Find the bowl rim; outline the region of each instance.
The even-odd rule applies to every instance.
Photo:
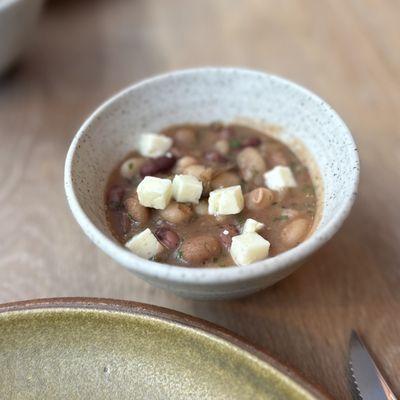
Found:
[[[316,94],[294,82],[273,74],[245,68],[229,67],[200,67],[172,71],[142,80],[116,93],[100,105],[85,121],[73,138],[66,157],[64,175],[64,183],[67,200],[73,215],[87,236],[109,256],[130,270],[137,272],[142,276],[170,282],[208,286],[226,283],[243,282],[268,275],[285,269],[295,263],[299,263],[318,249],[334,235],[347,217],[356,198],[359,180],[359,160],[357,147],[351,134],[345,123],[332,107]],[[306,240],[294,248],[270,258],[253,263],[244,267],[233,266],[221,268],[217,267],[186,267],[161,263],[141,258],[110,239],[98,229],[82,209],[75,193],[71,173],[75,154],[80,140],[94,121],[113,104],[138,89],[166,79],[172,79],[191,74],[210,74],[229,74],[240,73],[242,79],[245,74],[271,80],[278,84],[288,86],[319,103],[336,121],[339,128],[336,130],[345,136],[351,149],[349,162],[353,165],[353,174],[348,179],[351,184],[351,195],[340,206],[336,214],[330,219],[326,225],[313,232]]]
[[[18,3],[21,3],[27,0],[3,0],[1,1],[0,2],[0,13],[10,8]]]
[[[247,339],[223,327],[203,319],[188,314],[164,307],[133,301],[104,298],[80,297],[56,297],[54,298],[44,298],[25,300],[0,304],[0,321],[3,314],[16,313],[24,313],[31,311],[74,310],[76,311],[87,310],[99,312],[120,313],[147,317],[160,320],[184,328],[188,328],[229,344],[254,357],[263,364],[266,364],[285,376],[289,377],[294,383],[317,399],[324,400],[331,400],[332,398],[321,386],[309,381],[295,368],[278,360],[266,349],[252,343]]]

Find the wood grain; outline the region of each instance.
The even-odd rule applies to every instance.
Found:
[[[113,0],[51,0],[32,44],[21,63],[0,80],[0,301],[57,296],[95,296],[128,299],[165,306],[213,321],[265,347],[281,360],[297,368],[310,380],[323,386],[336,399],[351,399],[346,372],[347,344],[351,328],[357,328],[364,336],[396,393],[400,393],[398,374],[400,367],[400,167],[400,23],[400,2],[387,0],[314,0],[203,0],[199,1]],[[293,275],[271,288],[244,300],[220,302],[197,302],[180,299],[146,284],[115,264],[86,239],[68,211],[63,192],[63,168],[66,151],[75,132],[89,112],[108,96],[130,83],[159,72],[198,65],[240,65],[264,70],[285,76],[309,87],[330,102],[350,126],[360,149],[362,172],[359,198],[350,217],[338,235]]]

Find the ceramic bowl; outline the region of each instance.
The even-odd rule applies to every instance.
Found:
[[[42,5],[44,0],[0,0],[0,73],[6,70],[21,54],[29,42],[38,19]]]
[[[233,298],[249,294],[271,285],[290,274],[309,256],[328,240],[337,231],[349,212],[355,198],[358,183],[359,167],[356,147],[348,128],[331,107],[313,93],[287,80],[260,72],[234,68],[201,68],[174,72],[152,78],[134,85],[113,97],[97,109],[80,128],[70,147],[65,164],[65,189],[70,208],[78,223],[93,242],[116,261],[155,286],[164,288],[186,297],[201,299]],[[312,234],[300,245],[284,253],[244,267],[210,268],[188,268],[157,263],[140,258],[123,247],[112,237],[105,218],[104,195],[105,186],[111,170],[135,145],[139,133],[146,131],[158,131],[170,125],[185,123],[209,123],[213,121],[239,122],[268,131],[290,146],[295,153],[308,165],[316,187],[319,201],[319,214]]]
[[[188,400],[259,400],[264,399],[287,400],[329,400],[326,396],[298,376],[295,372],[233,334],[210,323],[170,310],[144,304],[111,300],[82,298],[78,299],[47,299],[0,305],[0,398],[17,400],[44,399],[74,399]]]

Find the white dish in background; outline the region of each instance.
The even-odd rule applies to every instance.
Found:
[[[201,68],[169,73],[149,79],[132,86],[108,100],[89,117],[73,140],[67,156],[65,168],[65,191],[73,214],[82,228],[92,241],[115,260],[150,283],[186,297],[202,299],[217,299],[239,297],[255,292],[276,282],[293,272],[302,262],[335,234],[347,216],[354,201],[358,185],[359,165],[356,146],[347,127],[331,107],[313,93],[287,80],[260,72],[236,68]],[[320,214],[313,232],[303,243],[284,253],[244,267],[235,266],[224,268],[188,268],[158,263],[140,258],[126,249],[113,238],[106,222],[104,204],[104,189],[110,173],[115,166],[135,145],[139,134],[144,131],[159,131],[168,126],[183,123],[209,123],[215,121],[221,121],[227,123],[241,121],[247,125],[262,129],[272,125],[281,127],[281,132],[275,131],[278,138],[288,145],[308,165],[315,184],[320,202]]]
[[[24,51],[30,40],[38,19],[44,0],[0,0],[0,73],[4,72]]]

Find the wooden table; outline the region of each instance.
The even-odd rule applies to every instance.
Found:
[[[321,385],[336,399],[350,399],[346,374],[347,344],[351,328],[356,328],[363,334],[396,392],[400,393],[400,233],[400,1],[334,0],[319,1],[211,0],[184,1],[122,0],[51,0],[32,45],[19,66],[0,80],[0,301],[57,296],[96,296],[128,299],[156,304],[183,311],[218,323],[265,347],[282,361],[296,367],[310,380]],[[280,74],[307,86],[329,101],[348,123],[359,146],[362,164],[362,176],[358,201],[340,233],[293,275],[270,289],[242,300],[219,302],[188,301],[151,287],[111,261],[86,238],[70,214],[63,192],[63,168],[66,151],[74,134],[87,115],[105,98],[132,82],[163,71],[200,65],[240,65]]]

